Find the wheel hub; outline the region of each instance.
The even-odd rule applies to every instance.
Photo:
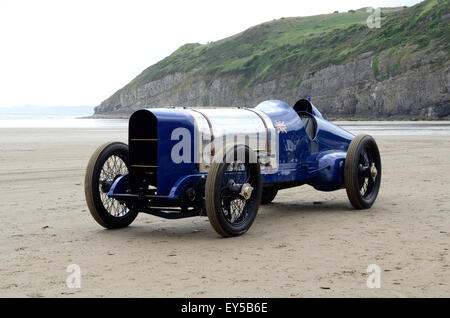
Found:
[[[373,180],[374,182],[378,174],[377,167],[376,169],[375,163],[372,163],[370,170],[370,172]]]
[[[254,189],[249,183],[245,183],[244,185],[243,183],[240,194],[245,200],[247,200],[251,197],[253,189]]]

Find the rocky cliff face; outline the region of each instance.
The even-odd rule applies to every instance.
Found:
[[[310,96],[313,103],[329,118],[382,119],[396,118],[411,119],[448,119],[450,115],[449,59],[445,51],[429,54],[413,46],[397,55],[383,53],[376,56],[371,52],[361,54],[353,61],[343,65],[332,65],[317,71],[304,74],[300,82],[293,85],[296,80],[295,71],[302,73],[302,70],[293,70],[293,73],[280,75],[278,79],[243,88],[243,79],[241,75],[226,76],[215,79],[211,84],[201,80],[193,80],[190,73],[176,73],[134,88],[124,88],[120,90],[95,109],[96,116],[107,116],[113,114],[127,115],[137,109],[145,107],[178,106],[239,106],[252,107],[266,99],[280,99],[292,104],[300,97]]]

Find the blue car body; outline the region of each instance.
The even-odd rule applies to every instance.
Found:
[[[254,108],[222,108],[213,110],[205,108],[155,108],[138,110],[129,119],[129,173],[121,176],[114,181],[108,195],[119,200],[147,200],[153,209],[152,214],[163,216],[159,207],[182,206],[185,198],[190,189],[203,187],[208,173],[208,163],[198,159],[206,152],[210,159],[219,151],[213,146],[218,139],[217,127],[241,132],[244,128],[258,130],[258,136],[262,136],[263,144],[262,149],[252,149],[267,157],[269,161],[261,171],[263,186],[281,189],[308,184],[321,191],[333,191],[344,187],[344,167],[347,150],[354,135],[328,121],[309,100],[301,99],[292,107],[284,102],[276,100],[265,101]],[[171,155],[182,139],[177,131],[188,133],[192,141],[183,150],[182,155],[190,160],[175,163]],[[210,150],[204,147],[205,140],[211,142]]]

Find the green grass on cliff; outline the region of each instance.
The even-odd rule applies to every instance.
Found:
[[[229,74],[239,74],[244,76],[244,86],[256,84],[276,78],[279,74],[292,73],[300,80],[304,73],[314,71],[332,64],[340,64],[350,61],[360,54],[371,51],[375,54],[387,50],[400,54],[407,46],[416,45],[418,49],[439,50],[449,51],[450,29],[448,21],[443,21],[441,17],[450,12],[449,0],[428,0],[412,7],[401,10],[395,9],[382,9],[381,29],[369,29],[366,24],[366,20],[369,15],[364,8],[352,13],[337,13],[307,17],[283,18],[258,25],[232,37],[204,45],[198,44],[187,44],[181,47],[171,55],[146,69],[124,88],[126,89],[139,86],[148,82],[160,79],[167,75],[179,72],[187,72],[191,74],[187,81],[202,79],[210,83],[216,78]],[[378,65],[374,65],[375,78],[379,74]],[[400,69],[401,57],[393,69]]]

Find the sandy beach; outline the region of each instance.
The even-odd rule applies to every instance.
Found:
[[[104,142],[113,140],[126,141],[127,129],[119,128],[0,129],[0,242],[0,297],[292,297],[450,297],[450,185],[450,139],[448,135],[424,136],[376,136],[382,157],[383,175],[380,194],[372,210],[354,211],[348,201],[345,190],[329,193],[319,192],[308,186],[281,191],[272,205],[261,207],[255,223],[245,236],[229,239],[219,238],[205,217],[179,220],[165,220],[142,213],[128,229],[111,231],[102,229],[90,216],[85,202],[83,185],[85,168],[92,152]],[[381,289],[369,289],[366,285],[367,276],[366,269],[370,263],[381,267]],[[81,289],[71,289],[66,286],[68,264],[78,264],[81,269]]]

